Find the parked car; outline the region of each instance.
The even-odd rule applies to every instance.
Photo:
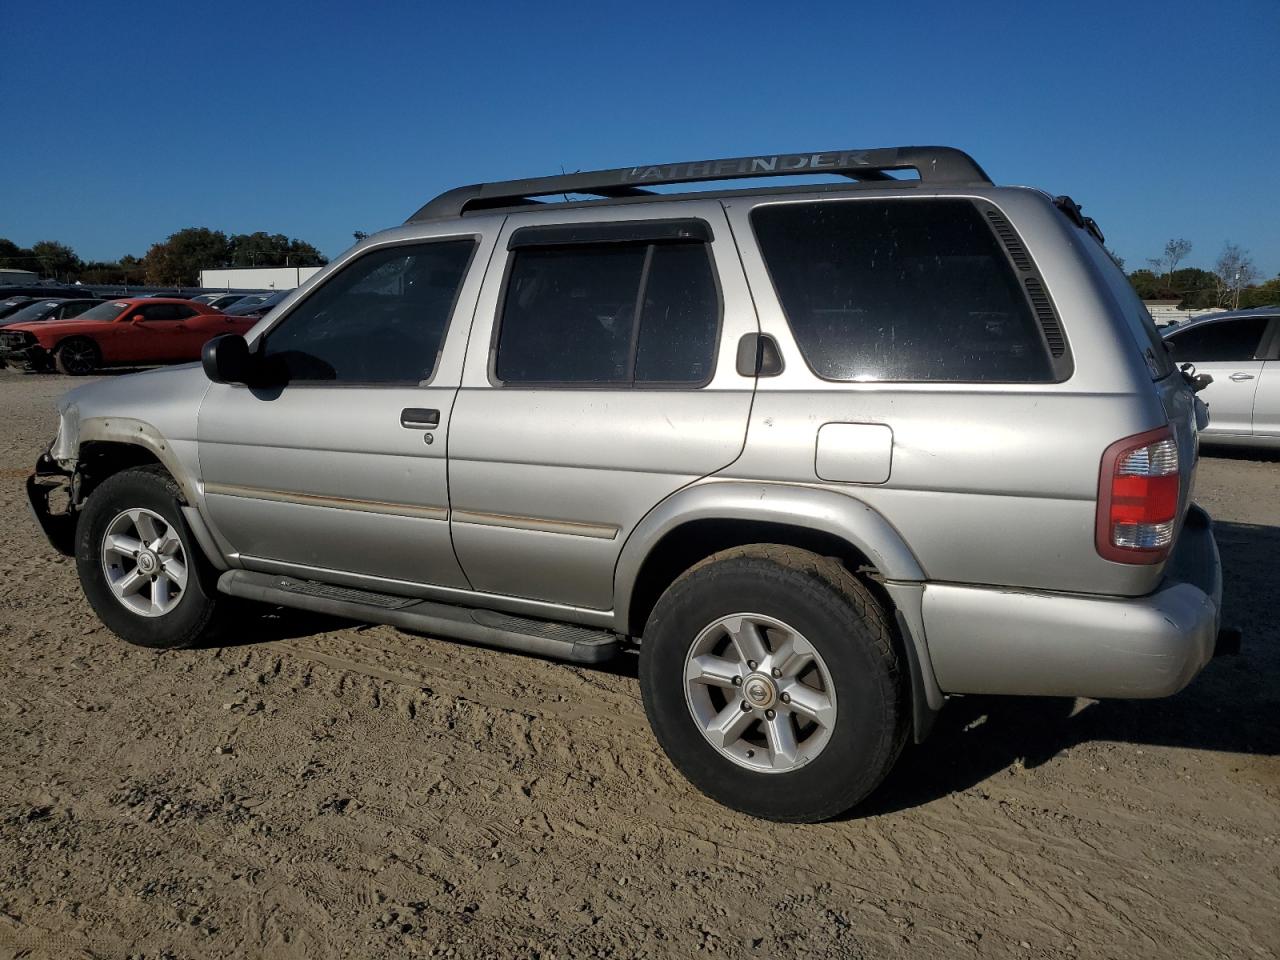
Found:
[[[92,307],[103,302],[97,298],[82,298],[78,299],[52,299],[31,301],[7,317],[0,318],[0,329],[13,324],[53,320],[70,319],[83,313]]]
[[[261,316],[277,305],[293,292],[292,290],[284,290],[268,294],[256,295],[249,295],[239,302],[224,309],[225,314],[235,316]]]
[[[914,147],[647,166],[457,188],[430,201],[403,225],[361,241],[246,336],[222,336],[204,346],[202,367],[156,371],[76,389],[61,400],[58,432],[27,487],[50,542],[75,559],[85,595],[105,624],[127,642],[161,649],[209,637],[234,596],[581,662],[597,662],[638,641],[640,690],[657,738],[682,773],[713,798],[756,816],[801,822],[833,816],[866,798],[888,772],[908,737],[922,738],[948,693],[1143,698],[1174,694],[1236,636],[1218,631],[1222,579],[1210,518],[1190,500],[1203,407],[1172,363],[1143,306],[1076,203],[1031,189],[996,187],[968,155],[948,148]],[[758,178],[811,170],[848,176],[845,184],[757,189]],[[709,193],[649,193],[647,186],[737,178],[747,185]],[[542,202],[574,193],[596,201]]]
[[[0,301],[0,320],[1,320],[21,310],[34,301],[33,297],[22,295],[10,296]]]
[[[77,376],[88,374],[104,366],[182,362],[197,359],[204,343],[213,337],[227,332],[244,333],[254,324],[250,319],[229,317],[206,305],[178,299],[135,298],[103,302],[72,319],[10,325],[0,331],[0,359],[11,365],[40,370],[55,367],[61,373]]]
[[[245,294],[239,294],[229,293],[227,294],[202,294],[191,298],[192,302],[204,303],[216,309],[222,309],[232,305],[244,299]]]
[[[1209,422],[1201,436],[1206,442],[1263,447],[1280,447],[1280,307],[1263,307],[1208,316],[1186,322],[1163,333],[1177,363],[1192,363],[1196,374],[1209,376],[1213,379],[1200,394],[1209,409]]]

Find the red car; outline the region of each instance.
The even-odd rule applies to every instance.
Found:
[[[12,325],[0,330],[0,362],[42,371],[54,367],[62,373],[79,377],[104,366],[182,362],[198,359],[205,341],[224,333],[243,334],[257,322],[257,318],[229,316],[206,305],[185,300],[166,298],[138,298],[107,301],[69,320]]]

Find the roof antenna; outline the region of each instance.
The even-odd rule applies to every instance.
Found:
[[[560,164],[561,177],[565,175],[565,169],[563,164]],[[565,192],[562,196],[565,202],[568,203],[568,196]]]

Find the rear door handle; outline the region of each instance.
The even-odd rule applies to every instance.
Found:
[[[1253,374],[1238,372],[1233,374],[1229,377],[1230,381],[1239,382],[1255,379]]]
[[[402,410],[400,421],[403,428],[430,430],[439,426],[441,412],[437,409],[413,408],[406,408]]]

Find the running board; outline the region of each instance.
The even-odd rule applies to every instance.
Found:
[[[439,635],[481,645],[516,650],[527,654],[581,663],[599,663],[609,659],[618,651],[618,637],[612,633],[564,623],[532,619],[484,609],[477,609],[274,575],[236,569],[221,574],[217,590],[231,596],[367,622],[385,624],[412,631]]]

